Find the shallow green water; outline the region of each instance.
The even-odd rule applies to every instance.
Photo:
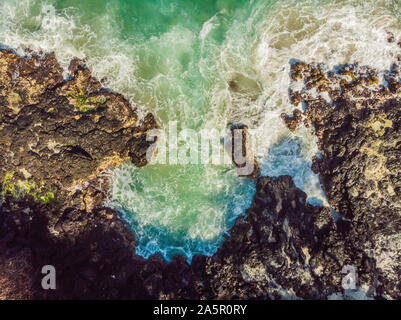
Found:
[[[255,151],[264,175],[277,176],[283,174],[292,175],[298,187],[306,191],[313,203],[325,202],[317,177],[310,171],[310,161],[317,152],[316,139],[305,128],[291,134],[280,121],[280,113],[293,110],[288,101],[289,61],[294,58],[310,62],[324,62],[330,67],[338,64],[358,62],[385,71],[401,53],[397,45],[387,43],[388,30],[401,40],[400,25],[400,2],[389,0],[336,0],[330,1],[296,0],[206,0],[202,1],[168,0],[50,0],[46,1],[26,0],[0,0],[0,43],[23,51],[25,46],[36,50],[55,51],[64,68],[74,56],[88,59],[87,63],[99,79],[104,78],[109,87],[124,94],[141,115],[150,112],[154,113],[162,127],[166,129],[170,121],[177,120],[179,129],[225,129],[229,123],[246,123],[253,130],[256,141]],[[154,253],[160,253],[167,259],[178,253],[184,253],[190,261],[195,253],[214,254],[221,242],[222,236],[251,203],[255,187],[255,181],[239,178],[231,165],[154,165],[141,169],[126,164],[113,172],[112,180],[113,192],[110,205],[123,211],[139,241],[137,252],[146,257]]]

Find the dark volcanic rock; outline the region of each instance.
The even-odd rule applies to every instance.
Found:
[[[104,173],[106,169],[129,159],[138,166],[146,165],[146,152],[151,142],[146,141],[146,132],[158,126],[151,114],[138,124],[136,113],[122,96],[104,89],[80,60],[73,60],[70,66],[71,78],[65,82],[54,54],[23,58],[8,50],[0,50],[0,173],[1,180],[0,234],[0,299],[271,299],[292,298],[325,299],[342,293],[343,266],[355,266],[362,291],[370,297],[399,298],[400,286],[400,116],[399,87],[396,67],[387,74],[388,89],[379,85],[376,74],[370,69],[345,66],[335,72],[325,73],[321,68],[299,63],[292,66],[292,81],[302,80],[306,87],[300,92],[290,91],[291,101],[295,104],[307,103],[306,113],[283,117],[294,131],[304,117],[311,122],[318,137],[323,157],[314,159],[313,170],[319,173],[331,206],[342,216],[335,223],[329,208],[313,206],[306,202],[307,195],[295,186],[290,177],[259,178],[252,206],[237,221],[217,253],[213,257],[195,256],[190,265],[182,255],[167,263],[158,254],[146,260],[135,254],[136,239],[114,210],[103,207],[108,187],[108,178]],[[57,269],[57,290],[43,290],[41,268],[49,263]],[[242,156],[249,156],[247,143],[243,143]],[[259,173],[257,162],[252,176],[256,178]]]
[[[143,154],[137,154],[136,148],[138,137],[142,137],[151,127],[156,129],[157,125],[152,115],[148,115],[143,123],[136,126],[138,121],[137,116],[126,99],[122,95],[111,92],[101,87],[100,83],[91,76],[91,72],[79,60],[73,60],[69,69],[72,73],[70,80],[65,81],[54,54],[50,54],[40,57],[22,58],[9,50],[0,50],[0,156],[3,165],[0,169],[0,177],[11,176],[9,183],[17,185],[20,191],[25,192],[27,188],[33,189],[26,193],[37,192],[40,185],[42,191],[52,192],[61,206],[67,211],[69,205],[74,209],[79,208],[78,202],[81,202],[81,209],[89,212],[92,207],[89,201],[102,202],[98,195],[91,199],[89,193],[90,180],[95,188],[100,186],[98,176],[110,166],[115,166],[135,156],[137,163],[145,161]]]
[[[215,298],[224,299],[230,298],[247,299],[295,299],[299,298],[316,299],[324,299],[333,294],[342,292],[342,268],[350,262],[360,263],[359,273],[361,278],[370,283],[369,270],[361,263],[369,258],[362,252],[349,250],[349,246],[336,226],[328,208],[312,206],[306,203],[307,194],[296,188],[290,176],[283,176],[276,179],[266,177],[260,178],[257,184],[257,191],[252,205],[243,218],[239,218],[231,232],[231,237],[225,241],[221,249],[212,257],[207,259],[206,272]]]
[[[252,146],[251,139],[248,132],[248,126],[242,124],[230,125],[230,132],[227,140],[225,146],[226,150],[232,159],[233,163],[237,168],[237,172],[239,176],[247,177],[253,179],[257,179],[260,175],[260,169],[258,161],[256,157],[253,152]]]
[[[336,227],[328,209],[323,207],[314,207],[306,203],[306,194],[295,187],[291,177],[286,176],[276,179],[260,177],[252,206],[236,223],[223,245],[213,257],[195,256],[190,266],[183,256],[177,256],[168,264],[157,254],[146,260],[135,255],[135,240],[120,220],[108,217],[114,213],[107,209],[97,209],[86,219],[80,218],[76,221],[79,232],[73,239],[54,236],[48,228],[49,205],[7,196],[0,209],[0,251],[4,260],[21,259],[29,282],[23,282],[25,287],[20,288],[22,282],[5,275],[7,290],[13,289],[23,296],[10,295],[17,298],[98,299],[259,299],[308,298],[323,299],[333,293],[341,292],[342,268],[348,261],[361,262],[360,275],[370,274],[362,262],[367,258],[362,253],[350,252]],[[42,278],[41,267],[46,264],[55,265],[57,272],[57,291],[44,291],[39,284]],[[78,222],[85,220],[84,224]]]
[[[299,101],[307,104],[305,115],[312,124],[315,132],[319,139],[319,145],[323,158],[314,162],[314,170],[319,173],[324,190],[331,205],[341,217],[341,222],[344,232],[344,238],[352,244],[354,251],[360,250],[373,259],[376,272],[377,281],[383,285],[383,296],[390,298],[400,298],[401,274],[401,168],[400,164],[401,148],[401,86],[398,67],[394,66],[384,75],[387,86],[379,84],[376,72],[368,68],[355,65],[342,66],[333,71],[324,73],[322,66],[315,66],[302,63],[297,63],[292,66],[292,81],[304,81],[304,88],[295,94],[303,97]],[[319,94],[313,96],[309,91],[316,88]],[[324,94],[330,97],[331,102],[324,98]]]
[[[295,131],[297,127],[301,124],[302,120],[302,111],[296,109],[292,112],[294,113],[290,116],[289,116],[284,113],[281,116],[282,120],[286,123],[287,127],[292,131]]]
[[[35,258],[47,265],[52,261],[64,270],[62,257],[56,255],[51,258],[57,251],[67,259],[70,251],[79,250],[80,246],[76,244],[83,237],[95,233],[100,239],[107,225],[119,224],[118,230],[113,232],[132,237],[130,232],[121,226],[117,213],[103,207],[108,188],[108,180],[104,170],[133,158],[135,164],[146,162],[144,155],[138,146],[138,139],[144,149],[148,143],[142,139],[150,129],[158,127],[151,113],[139,125],[137,115],[123,96],[102,88],[82,61],[76,59],[71,62],[69,80],[64,80],[61,69],[53,53],[42,56],[21,57],[10,50],[0,50],[0,157],[1,197],[7,199],[1,204],[2,221],[0,241],[5,241],[0,260],[1,269],[5,268],[7,276],[0,279],[0,287],[4,297],[27,297],[34,292],[26,288],[18,290],[19,285],[27,287],[34,285],[36,268],[32,270]],[[22,267],[13,271],[7,266],[11,260]],[[17,289],[10,285],[13,278]],[[33,281],[19,281],[25,277]],[[38,236],[38,241],[32,238],[33,234]],[[135,251],[131,244],[130,255]],[[111,250],[116,257],[116,247]],[[13,249],[9,256],[7,247]],[[47,250],[50,255],[40,255]],[[69,284],[69,276],[63,276]],[[94,245],[89,241],[88,246]],[[92,271],[84,273],[90,275]]]

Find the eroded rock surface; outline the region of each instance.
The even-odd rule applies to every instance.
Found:
[[[130,159],[138,166],[146,164],[145,156],[139,147],[146,148],[147,143],[145,138],[147,131],[157,127],[156,121],[150,113],[140,124],[136,113],[124,97],[102,87],[82,61],[75,59],[70,63],[70,79],[64,80],[62,71],[53,53],[40,56],[22,57],[10,50],[0,50],[0,160],[1,198],[5,198],[1,208],[3,228],[0,234],[1,249],[0,269],[7,271],[7,261],[17,261],[19,265],[27,265],[26,272],[19,270],[21,277],[31,278],[36,272],[29,263],[37,254],[36,249],[53,251],[51,242],[46,243],[51,247],[45,250],[44,243],[28,243],[36,240],[30,238],[30,232],[36,233],[40,229],[57,243],[61,241],[70,241],[72,246],[85,233],[102,223],[103,219],[110,223],[117,223],[117,213],[103,206],[108,188],[107,169]],[[10,282],[13,277],[9,274],[6,279],[0,276],[1,297],[19,297],[24,290],[14,294]],[[24,224],[28,229],[28,234],[19,234],[19,229],[24,230]],[[21,199],[26,208],[19,208],[17,199]],[[8,246],[15,247],[13,253],[9,253]],[[37,218],[41,221],[40,227],[34,223]],[[21,209],[24,213],[22,218],[17,216]],[[31,294],[26,289],[24,294]],[[20,245],[20,240],[26,244]],[[24,281],[28,287],[29,281]]]
[[[237,221],[217,253],[213,257],[195,256],[189,265],[184,256],[177,256],[167,264],[158,254],[146,260],[135,254],[135,238],[116,212],[103,206],[108,185],[106,169],[129,159],[138,166],[146,165],[146,132],[158,126],[150,114],[139,124],[136,113],[122,96],[104,89],[80,60],[73,60],[70,66],[71,79],[65,81],[54,54],[23,58],[8,50],[0,50],[0,176],[2,180],[0,214],[0,299],[261,299],[303,298],[325,299],[344,295],[342,284],[344,266],[355,266],[359,279],[358,285],[366,298],[400,298],[400,206],[400,178],[399,173],[400,145],[400,109],[396,68],[387,74],[388,89],[380,85],[376,74],[367,68],[357,72],[351,65],[328,75],[321,67],[299,63],[292,66],[293,81],[301,81],[304,87],[301,91],[290,90],[291,101],[296,105],[306,103],[306,112],[297,111],[291,116],[282,116],[294,131],[302,121],[307,125],[311,123],[320,140],[321,159],[316,158],[312,169],[319,173],[330,204],[341,216],[338,222],[334,220],[329,208],[312,206],[306,202],[307,195],[295,186],[290,176],[276,178],[259,177],[252,205]],[[42,267],[49,264],[57,269],[57,290],[41,289]]]
[[[377,272],[376,282],[383,284],[385,297],[400,298],[401,282],[401,253],[399,241],[401,234],[401,116],[401,85],[399,81],[399,68],[395,65],[386,73],[380,82],[377,72],[369,68],[356,65],[346,65],[326,72],[323,65],[310,65],[299,62],[292,65],[291,75],[293,83],[301,82],[301,90],[291,92],[293,105],[306,104],[304,115],[307,122],[312,124],[315,133],[319,139],[319,146],[322,156],[320,160],[316,158],[313,167],[315,171],[320,173],[320,179],[330,204],[340,216],[345,239],[353,244],[354,250],[361,250],[371,257]]]
[[[147,260],[135,255],[135,239],[121,221],[107,216],[101,207],[85,218],[74,215],[66,219],[71,225],[84,220],[86,225],[79,224],[74,227],[80,231],[73,239],[69,237],[55,237],[48,229],[48,205],[7,197],[0,209],[0,246],[3,258],[8,261],[17,259],[24,252],[26,275],[30,282],[25,282],[25,287],[16,287],[14,298],[103,299],[284,299],[306,298],[325,299],[330,295],[342,291],[341,283],[343,262],[356,261],[364,266],[365,256],[348,250],[334,224],[328,208],[314,207],[306,203],[306,194],[295,187],[291,178],[286,176],[276,179],[260,178],[257,187],[257,193],[250,209],[236,223],[223,245],[213,257],[195,256],[190,266],[184,256],[176,256],[169,264],[156,254]],[[57,271],[57,290],[42,291],[40,284],[42,278],[41,269],[44,264],[53,264]],[[360,270],[369,275],[371,270]],[[11,281],[16,286],[22,284]]]

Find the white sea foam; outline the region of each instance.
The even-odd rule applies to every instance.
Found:
[[[213,254],[217,249],[221,241],[221,234],[232,226],[236,218],[240,215],[250,206],[255,186],[249,179],[239,179],[236,175],[236,170],[224,167],[206,166],[151,165],[142,169],[133,168],[131,164],[126,164],[114,170],[114,177],[112,181],[113,196],[109,204],[120,209],[128,208],[130,210],[125,217],[134,227],[140,245],[137,252],[146,257],[156,253],[162,254],[166,259],[170,259],[174,254],[182,253],[191,261],[193,254]]]
[[[297,59],[307,62],[324,62],[330,67],[345,63],[357,62],[381,70],[387,70],[400,54],[397,43],[400,39],[400,3],[391,0],[279,1],[253,1],[250,7],[239,8],[230,19],[224,10],[208,18],[200,31],[176,24],[163,33],[144,39],[122,38],[119,11],[115,4],[109,3],[101,10],[89,16],[77,9],[56,9],[55,1],[15,0],[3,0],[0,4],[0,43],[16,49],[22,54],[27,47],[37,51],[55,51],[64,69],[73,57],[86,58],[88,65],[98,79],[106,78],[107,86],[125,95],[142,115],[149,111],[155,114],[162,126],[169,121],[178,120],[183,127],[223,129],[229,123],[244,123],[256,131],[256,153],[260,162],[263,175],[278,176],[286,173],[294,177],[295,184],[308,193],[310,202],[325,202],[317,176],[310,171],[311,158],[317,153],[316,138],[304,127],[291,134],[280,119],[280,113],[292,111],[288,95],[290,60]],[[211,167],[200,173],[166,167],[163,179],[153,180],[152,168],[137,170],[127,164],[114,172],[112,203],[125,209],[137,235],[144,237],[137,251],[145,256],[158,252],[166,256],[183,250],[189,259],[193,252],[214,253],[217,243],[208,241],[226,231],[227,222],[243,212],[252,199],[254,185],[232,177],[227,181],[224,169]],[[185,205],[193,221],[188,225],[178,220],[178,214],[185,211]],[[223,42],[217,41],[215,36],[224,26],[228,29]],[[174,240],[167,242],[169,230],[179,234],[183,242],[173,235]],[[394,34],[395,42],[388,43],[389,31]],[[220,203],[215,201],[215,194],[221,195]],[[193,193],[192,197],[185,198],[185,193]],[[180,191],[180,184],[189,189]],[[143,191],[137,190],[138,185],[143,185]]]
[[[388,70],[401,54],[401,50],[396,43],[401,40],[400,23],[400,5],[392,1],[279,1],[267,11],[264,4],[257,4],[247,20],[234,24],[219,58],[219,67],[220,77],[210,92],[211,110],[212,116],[209,121],[211,128],[223,123],[225,118],[230,122],[244,122],[256,130],[257,154],[262,163],[262,174],[274,176],[288,174],[293,175],[296,185],[308,193],[309,197],[327,204],[318,182],[318,176],[312,174],[310,167],[312,158],[317,153],[316,138],[305,128],[298,129],[295,133],[290,133],[279,117],[282,112],[290,113],[294,108],[290,103],[288,94],[290,65],[291,60],[296,59],[311,63],[325,63],[328,68],[347,63],[357,63],[370,66],[379,71]],[[254,84],[249,93],[233,92],[227,84],[231,79],[238,79],[238,86]],[[387,42],[392,33],[394,37],[394,43]]]

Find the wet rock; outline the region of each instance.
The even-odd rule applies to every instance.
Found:
[[[260,170],[258,161],[254,155],[252,145],[252,141],[250,136],[248,132],[248,126],[241,124],[231,125],[230,130],[229,136],[226,142],[225,147],[226,151],[231,155],[233,163],[237,166],[238,170],[238,175],[248,177],[252,179],[258,178],[260,175]]]
[[[322,157],[313,161],[313,170],[319,173],[323,187],[331,206],[341,218],[335,221],[330,208],[310,205],[304,192],[297,188],[289,175],[276,178],[260,177],[258,168],[245,140],[247,126],[232,127],[241,129],[242,155],[255,165],[251,177],[258,178],[252,206],[237,220],[217,253],[211,257],[196,255],[189,265],[183,256],[177,256],[168,263],[156,254],[147,260],[135,255],[136,241],[134,235],[119,218],[119,213],[103,206],[109,186],[105,170],[129,159],[138,166],[146,165],[147,135],[150,130],[158,126],[150,114],[141,123],[124,97],[103,88],[81,61],[72,61],[70,68],[71,78],[65,81],[54,55],[23,58],[8,50],[0,50],[0,156],[1,166],[0,241],[0,269],[5,270],[0,277],[0,298],[37,299],[323,299],[344,293],[342,285],[344,266],[355,266],[359,280],[358,284],[370,298],[399,298],[400,286],[400,165],[400,105],[396,66],[386,75],[388,88],[379,84],[374,70],[351,65],[326,73],[323,65],[315,66],[299,62],[292,65],[291,79],[305,83],[302,91],[292,93],[294,106],[304,101],[307,107],[304,114],[294,113],[293,118],[306,117],[318,138]],[[55,265],[58,274],[56,291],[44,291],[41,287],[41,267],[48,264]],[[239,93],[241,83],[230,83],[230,89]]]
[[[75,76],[75,75],[78,70],[82,70],[86,68],[85,60],[80,59],[78,58],[74,58],[70,63],[69,67],[68,68],[69,73],[70,71],[71,76]]]
[[[286,115],[285,113],[281,114],[281,117],[282,119],[286,124],[290,131],[294,132],[296,129],[301,123],[303,119],[302,115],[302,111],[296,109],[292,112],[294,113],[290,116]]]
[[[159,128],[152,114],[148,114],[143,121],[139,127],[135,128],[134,132],[133,137],[128,143],[129,155],[132,163],[133,163],[138,167],[142,167],[148,165],[148,160],[147,153],[151,145],[158,142],[156,138],[151,138],[148,135],[151,130]]]
[[[106,170],[130,159],[130,155],[138,145],[131,142],[158,125],[150,114],[142,121],[138,121],[137,114],[123,96],[105,89],[93,76],[82,60],[74,59],[69,66],[70,78],[65,81],[54,53],[29,57],[21,57],[11,50],[0,50],[0,162],[1,198],[0,213],[0,268],[4,269],[11,260],[20,261],[19,265],[0,282],[0,290],[8,298],[29,298],[39,294],[40,299],[47,297],[40,291],[40,265],[55,264],[61,273],[59,298],[76,297],[100,297],[90,287],[108,277],[107,265],[119,264],[122,247],[126,248],[123,256],[131,258],[135,251],[135,241],[130,231],[118,220],[119,213],[103,207],[109,190]],[[11,247],[16,252],[14,256],[4,256],[2,248]],[[121,292],[110,287],[110,297],[119,296]],[[108,244],[100,245],[102,237],[114,239]],[[143,161],[144,153],[137,152],[136,163]],[[118,237],[124,239],[121,244],[113,244]],[[20,284],[23,278],[28,279],[25,285]],[[78,276],[72,274],[72,269],[77,270]],[[26,243],[26,248],[20,247],[19,243]],[[27,247],[33,254],[25,253]],[[94,262],[99,269],[91,267]]]
[[[215,298],[221,299],[234,297],[241,299],[261,298],[266,299],[312,298],[323,299],[331,293],[341,291],[341,262],[326,251],[341,239],[329,209],[322,207],[314,207],[306,203],[306,194],[295,186],[290,176],[284,176],[277,179],[265,177],[259,179],[257,185],[257,191],[252,205],[243,218],[239,218],[231,231],[230,236],[214,256],[207,259],[206,268],[206,274]],[[348,257],[348,253],[344,253],[344,257],[339,258]]]
[[[81,60],[75,59],[70,64],[71,79],[63,80],[62,70],[53,54],[29,58],[21,57],[9,50],[0,50],[0,137],[1,143],[0,152],[3,165],[0,169],[1,178],[13,172],[10,184],[23,184],[31,189],[33,184],[53,193],[62,207],[80,208],[78,201],[85,207],[88,200],[87,184],[93,184],[96,191],[101,192],[97,177],[109,167],[118,165],[127,160],[135,148],[139,149],[137,143],[131,143],[138,137],[146,136],[146,131],[158,126],[152,116],[148,115],[143,122],[139,123],[137,115],[128,102],[123,96],[104,89]],[[104,198],[99,194],[93,194],[89,211],[100,206]],[[136,152],[135,164],[145,161],[143,152]],[[140,146],[146,149],[146,143]]]
[[[384,74],[385,83],[380,85],[376,72],[369,68],[356,65],[343,65],[330,73],[328,86],[325,90],[329,95],[336,87],[341,86],[341,93],[331,97],[331,103],[319,95],[311,98],[310,89],[310,74],[323,74],[323,66],[309,65],[300,63],[291,67],[291,79],[305,81],[305,87],[301,89],[302,95],[309,97],[303,101],[308,106],[304,114],[311,123],[319,141],[318,145],[322,154],[322,159],[314,161],[313,170],[320,173],[320,179],[330,204],[340,216],[344,240],[349,244],[351,252],[360,252],[372,261],[371,273],[364,276],[366,281],[376,283],[375,290],[388,298],[399,298],[400,275],[399,262],[395,255],[390,254],[384,263],[383,250],[401,253],[396,243],[389,240],[399,237],[401,230],[400,166],[394,164],[400,161],[401,133],[401,102],[399,96],[401,85],[399,81],[399,68],[395,65]],[[355,261],[349,261],[359,267]]]

